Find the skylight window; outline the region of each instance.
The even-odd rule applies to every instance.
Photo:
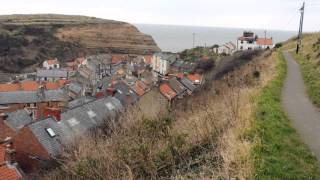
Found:
[[[110,110],[114,110],[115,108],[115,106],[110,102],[109,102],[105,104],[108,109]]]
[[[93,111],[91,110],[87,112],[88,116],[91,118],[92,118],[96,117],[96,113]]]
[[[80,123],[77,119],[73,118],[72,118],[68,120],[69,125],[72,126],[78,125]]]
[[[48,133],[51,138],[55,137],[56,135],[54,131],[50,128],[47,128],[45,129],[47,133]]]
[[[124,93],[120,90],[116,90],[118,91],[118,93],[122,94]]]

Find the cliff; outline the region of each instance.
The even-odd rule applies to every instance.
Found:
[[[98,53],[110,53],[149,54],[160,50],[151,36],[141,33],[137,28],[130,24],[123,22],[101,19],[92,17],[60,15],[44,14],[38,15],[12,15],[0,16],[0,71],[7,72],[18,72],[25,71],[41,63],[48,58],[57,58],[63,61],[69,61],[77,57],[85,56]]]

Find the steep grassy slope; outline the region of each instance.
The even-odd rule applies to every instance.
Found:
[[[270,81],[262,91],[260,95],[256,97],[257,109],[256,107],[253,136],[257,136],[257,142],[253,149],[254,165],[255,169],[254,176],[255,179],[320,179],[320,172],[319,165],[315,157],[301,139],[298,134],[291,125],[289,120],[281,106],[281,92],[284,80],[286,76],[286,64],[283,55],[279,51],[277,59],[278,64],[277,69],[277,77]]]
[[[296,44],[296,41],[293,39],[289,41],[284,45],[283,49],[286,50],[291,50],[293,56],[297,61],[300,64],[305,84],[307,88],[308,94],[313,102],[313,103],[319,107],[320,107],[320,90],[319,92],[320,86],[320,33],[313,33],[311,34],[305,34],[302,43],[303,41],[303,47],[300,52],[301,53],[297,54],[293,51]]]
[[[0,16],[0,71],[11,72],[18,72],[22,70],[26,67],[40,63],[48,58],[56,58],[66,61],[71,60],[76,57],[99,53],[119,53],[142,54],[152,53],[159,50],[152,37],[139,32],[137,28],[127,23],[90,17],[80,16],[52,15],[49,14],[45,15],[22,15]]]

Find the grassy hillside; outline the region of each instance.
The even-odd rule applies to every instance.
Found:
[[[286,77],[286,66],[283,55],[279,51],[277,59],[278,63],[277,69],[278,73],[276,78],[270,82],[268,84],[262,91],[260,95],[255,100],[257,104],[254,123],[253,136],[257,136],[257,142],[253,150],[254,164],[255,169],[254,178],[257,179],[320,179],[320,167],[314,155],[312,155],[309,149],[302,141],[298,134],[292,126],[281,105],[281,92],[283,85],[284,78]]]
[[[159,49],[151,36],[143,34],[135,27],[127,23],[90,17],[45,14],[43,15],[20,15],[0,16],[0,71],[9,72],[20,72],[29,66],[36,65],[49,58],[57,58],[65,61],[69,61],[75,58],[98,53],[119,53],[142,54],[152,53],[159,50]]]
[[[294,46],[295,48],[296,43],[295,39],[291,39],[291,40],[287,42],[283,48],[285,50],[291,50],[293,56],[297,61],[300,64],[305,84],[307,88],[308,94],[313,102],[313,103],[319,107],[320,107],[320,90],[319,92],[320,86],[320,33],[312,33],[310,34],[305,34],[303,37],[303,46],[299,54],[296,54],[293,50]]]

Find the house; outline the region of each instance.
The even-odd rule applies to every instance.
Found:
[[[245,31],[242,36],[237,39],[237,49],[238,51],[249,50],[253,50],[257,47],[256,46],[255,42],[257,38],[254,33],[249,31]]]
[[[158,74],[163,75],[161,76],[168,74],[169,72],[170,64],[174,62],[176,59],[176,55],[171,53],[166,53],[163,52],[159,53],[155,53],[152,58],[152,69],[154,73],[155,76],[158,76]]]
[[[1,117],[0,118],[0,141],[3,141],[5,138],[10,137],[14,137],[19,131],[21,129],[28,124],[32,122],[33,122],[32,113],[31,115],[32,112],[26,109],[21,109],[14,112],[6,113],[2,113]]]
[[[61,108],[65,107],[69,99],[66,94],[64,90],[60,89],[56,90],[46,90],[42,87],[36,91],[24,91],[4,92],[0,92],[0,113],[14,112],[14,111],[25,108],[32,112],[33,119],[38,119],[44,117],[44,113],[46,109],[54,107]]]
[[[132,89],[135,93],[141,97],[142,96],[148,92],[150,90],[147,86],[147,85],[142,82],[143,81],[138,80],[133,84],[135,85],[131,86]]]
[[[70,73],[68,70],[56,69],[48,69],[50,70],[44,69],[37,69],[36,76],[37,81],[47,81],[52,82],[60,80],[65,80],[69,79]]]
[[[270,49],[274,48],[273,39],[271,38],[258,38],[256,42],[258,50],[259,49]]]
[[[98,99],[66,111],[61,114],[61,121],[50,117],[46,119],[29,124],[20,130],[14,141],[14,146],[16,149],[16,153],[17,161],[26,172],[32,172],[36,170],[40,167],[45,167],[50,166],[50,161],[60,155],[64,147],[69,145],[75,143],[78,138],[85,136],[92,130],[100,126],[111,126],[118,113],[122,111],[123,107],[119,100],[113,97],[108,97],[106,98]]]
[[[230,42],[228,42],[221,46],[219,46],[218,50],[218,54],[222,54],[231,55],[236,51],[236,45],[234,43]]]
[[[195,62],[187,61],[183,60],[179,59],[181,60],[177,60],[173,62],[170,66],[170,73],[180,73],[178,72],[189,73],[194,72],[195,69],[197,65]]]
[[[15,155],[15,151],[12,147],[11,143],[5,143],[7,142],[0,144],[0,180],[20,180],[24,179],[24,174],[21,170],[16,162],[14,157]]]
[[[85,61],[86,61],[86,65],[79,68],[78,71],[82,77],[83,77],[87,80],[90,85],[94,86],[103,78],[112,74],[112,57],[108,54],[101,54],[99,55],[95,55],[87,57]]]
[[[168,83],[171,88],[176,92],[178,98],[182,98],[186,93],[187,92],[187,88],[181,83],[178,81],[176,77],[169,79]]]
[[[269,49],[274,47],[273,40],[272,38],[260,38],[252,32],[247,32],[246,30],[243,34],[243,36],[238,38],[237,43],[237,50],[241,51],[244,50],[265,49]]]
[[[203,84],[203,76],[199,74],[188,74],[187,77],[194,85],[199,85]]]
[[[114,97],[118,99],[122,104],[125,107],[129,105],[133,105],[135,103],[139,100],[139,96],[124,82],[121,81],[117,83],[112,87],[116,90],[116,94],[115,92]]]
[[[49,70],[54,69],[58,69],[60,68],[60,64],[58,60],[56,59],[52,59],[54,60],[48,60],[44,61],[42,65],[44,69]]]
[[[174,99],[177,95],[177,93],[170,87],[168,83],[162,83],[160,86],[160,93],[164,96],[170,101],[174,100]]]
[[[84,96],[85,94],[85,87],[84,89],[83,85],[80,84],[75,82],[72,82],[68,84],[66,88],[68,95],[71,99],[76,99]]]
[[[193,83],[193,82],[188,79],[189,78],[184,77],[180,79],[179,78],[179,83],[180,81],[182,85],[183,84],[187,89],[187,92],[190,96],[197,88]]]

